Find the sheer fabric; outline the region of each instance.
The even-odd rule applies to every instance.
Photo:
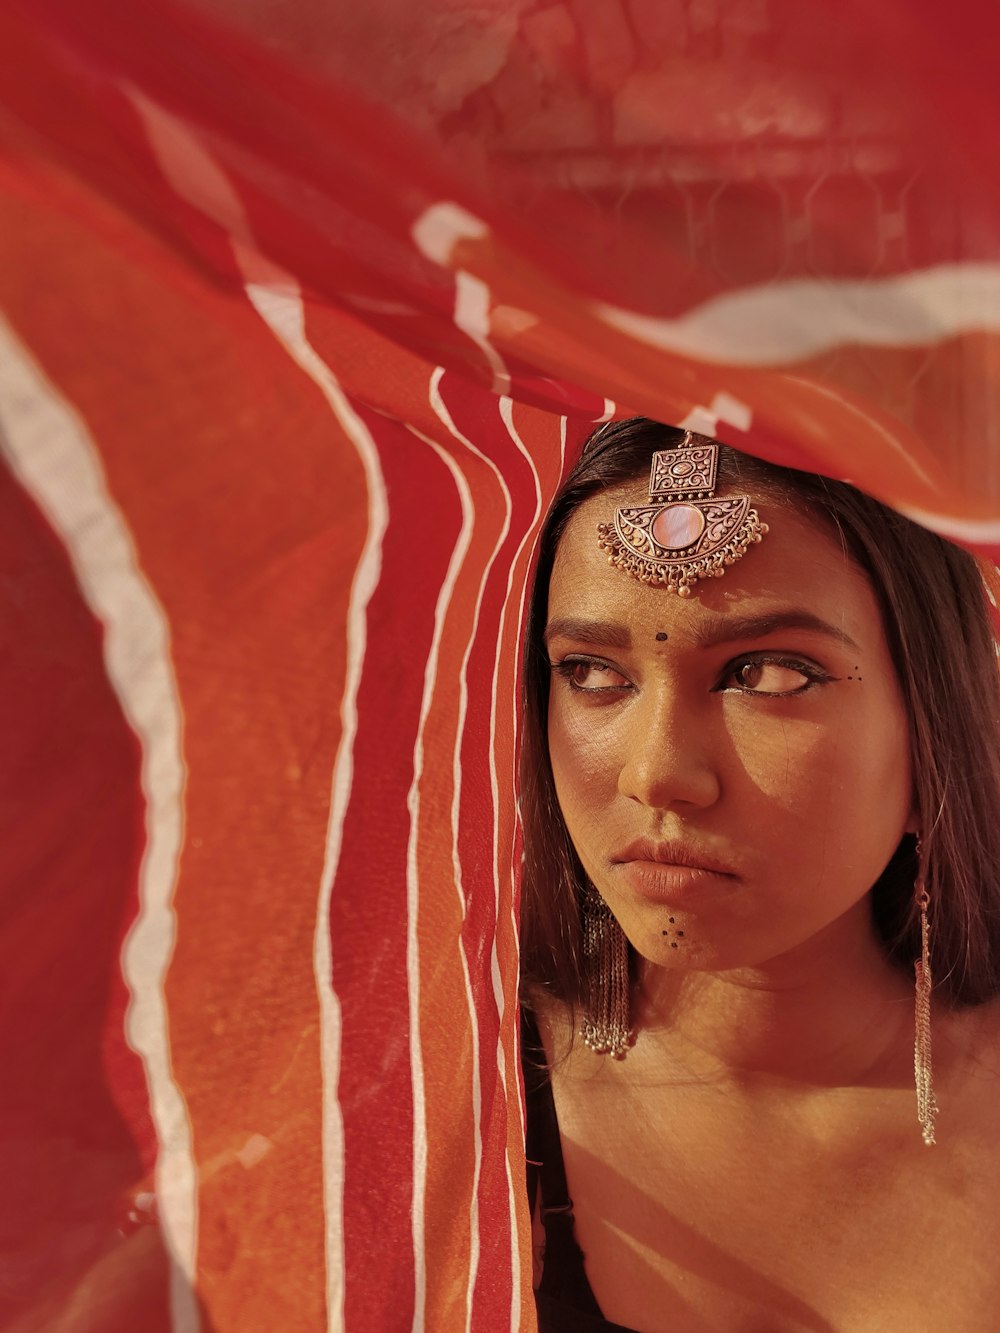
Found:
[[[0,1116],[4,1252],[0,1326],[79,1330],[531,1329],[534,1321],[517,1047],[515,747],[519,634],[533,538],[566,463],[595,422],[633,411],[713,433],[743,450],[849,479],[990,558],[1000,550],[1000,181],[995,170],[996,12],[990,5],[911,0],[594,0],[262,5],[220,0],[9,0],[0,13],[0,551],[0,695],[5,1091]]]

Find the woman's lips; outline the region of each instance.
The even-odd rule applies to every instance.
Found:
[[[736,888],[735,876],[698,866],[667,864],[657,861],[635,859],[619,863],[616,868],[619,877],[630,890],[645,898],[666,903],[676,903],[729,893]]]

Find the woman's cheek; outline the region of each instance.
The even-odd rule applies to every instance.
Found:
[[[816,800],[825,800],[837,784],[844,761],[841,729],[806,720],[772,719],[769,725],[749,728],[733,739],[740,766],[747,781],[766,800],[790,811]]]
[[[549,744],[551,761],[561,803],[565,794],[575,804],[598,804],[602,791],[617,784],[615,757],[617,746],[614,726],[607,720],[595,715],[598,710],[561,704],[550,709]]]

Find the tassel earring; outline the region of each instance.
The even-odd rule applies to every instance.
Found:
[[[914,1055],[917,1113],[925,1145],[935,1145],[935,1120],[938,1110],[933,1088],[930,1016],[931,1005],[932,977],[929,952],[930,930],[927,913],[931,901],[924,878],[924,864],[921,845],[918,839],[917,852],[919,863],[915,891],[915,901],[920,910],[921,938],[921,956],[915,963],[916,992],[915,999],[915,1040]]]
[[[581,912],[586,1009],[581,1026],[581,1035],[585,1044],[598,1053],[621,1058],[629,1046],[631,1033],[628,952],[628,943],[624,933],[607,904],[591,885],[584,894]]]

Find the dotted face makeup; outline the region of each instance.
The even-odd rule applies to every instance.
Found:
[[[683,939],[685,932],[682,930],[672,932],[666,928],[661,932],[663,936],[668,936],[675,932],[677,939],[671,941],[671,948],[675,949],[679,947],[677,940]],[[671,916],[668,919],[671,924],[675,924],[675,917]]]

